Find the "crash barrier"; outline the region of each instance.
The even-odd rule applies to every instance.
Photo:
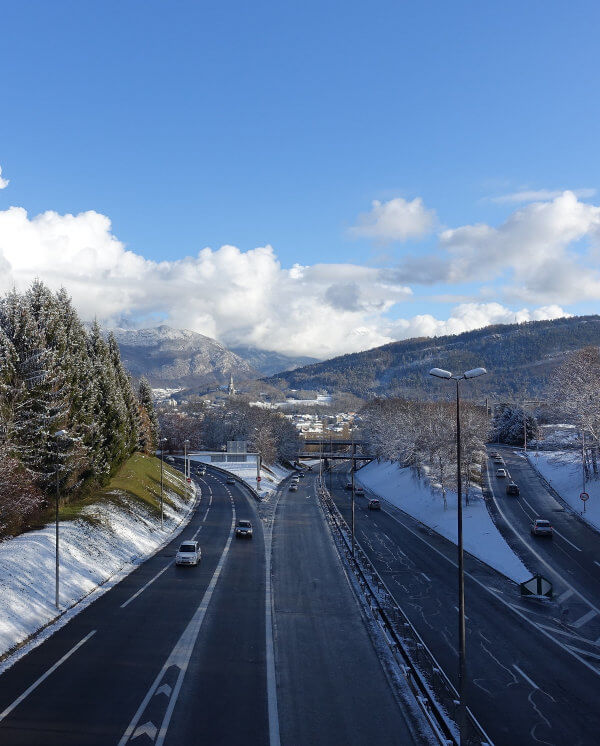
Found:
[[[213,464],[206,464],[203,462],[195,462],[215,471],[219,472],[227,477],[232,477],[240,484],[247,489],[258,502],[260,502],[261,498],[259,494],[244,480],[232,472],[226,470],[216,466]]]
[[[321,480],[317,490],[333,537],[340,551],[344,555],[356,578],[373,617],[380,625],[385,639],[397,663],[440,744],[449,746],[493,746],[493,742],[470,710],[466,711],[466,731],[459,740],[457,725],[459,698],[458,693],[419,634],[392,595],[359,543],[354,541],[355,551],[353,556],[351,530]]]

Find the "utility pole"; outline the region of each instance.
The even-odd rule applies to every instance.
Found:
[[[58,611],[60,606],[59,599],[60,594],[59,575],[59,509],[60,491],[59,462],[59,439],[63,438],[68,435],[67,430],[61,430],[55,433],[56,463],[56,484],[55,507],[55,606]]]
[[[164,523],[164,494],[163,471],[163,462],[164,444],[167,439],[162,437],[160,440],[161,462],[160,460],[160,500],[161,522],[161,529],[163,529]]]

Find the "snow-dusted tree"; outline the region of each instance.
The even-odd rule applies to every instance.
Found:
[[[564,414],[571,424],[577,425],[580,435],[580,447],[582,448],[584,469],[588,479],[593,474],[598,476],[598,449],[600,445],[600,347],[591,346],[573,352],[566,358],[553,377],[548,392],[549,398],[553,403],[556,410]]]
[[[528,441],[534,439],[538,433],[538,426],[537,421],[534,416],[524,411],[521,407],[505,404],[501,404],[496,407],[492,421],[491,432],[491,438],[495,441],[521,447],[524,443],[525,427]]]
[[[150,453],[155,451],[158,443],[159,431],[159,424],[157,415],[155,411],[152,394],[152,390],[149,383],[144,376],[140,380],[138,390],[139,414],[140,418],[139,441],[140,450]]]
[[[0,537],[12,536],[22,530],[31,516],[40,508],[43,502],[43,495],[40,489],[35,486],[30,476],[17,459],[11,453],[6,443],[0,446]]]

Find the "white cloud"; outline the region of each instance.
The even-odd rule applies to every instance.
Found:
[[[436,222],[436,211],[425,208],[421,197],[408,201],[402,198],[395,198],[383,203],[377,200],[372,201],[372,208],[370,212],[359,215],[357,225],[350,229],[350,234],[356,237],[364,237],[382,242],[393,241],[404,241],[410,238],[423,236],[429,233],[434,229]]]
[[[408,319],[397,319],[388,327],[388,333],[396,339],[426,336],[439,336],[457,334],[495,324],[501,324],[522,323],[527,321],[559,318],[569,316],[560,306],[554,305],[532,309],[525,308],[515,311],[495,302],[489,303],[476,303],[471,302],[460,304],[453,308],[448,319],[440,320],[429,314],[418,315]]]
[[[53,288],[66,287],[82,316],[110,325],[154,326],[159,320],[179,328],[191,329],[230,344],[247,344],[288,354],[304,354],[323,358],[369,348],[404,338],[457,333],[494,323],[508,323],[566,315],[556,300],[545,301],[536,307],[514,311],[499,303],[464,302],[455,306],[446,320],[427,314],[392,320],[400,305],[413,297],[400,272],[345,263],[282,267],[272,247],[266,246],[244,251],[227,244],[215,250],[206,247],[193,256],[174,261],[155,262],[126,249],[112,233],[110,219],[94,211],[73,215],[47,212],[31,218],[23,208],[13,207],[0,213],[0,293],[13,287],[26,288],[36,276]],[[551,280],[543,275],[545,243],[550,240],[559,250],[596,224],[598,208],[581,204],[567,194],[562,203],[543,206],[551,212],[518,212],[497,230],[488,226],[468,226],[442,234],[442,244],[449,257],[443,269],[455,277],[499,272],[503,269],[502,256],[521,269],[531,266],[547,289]],[[581,283],[581,274],[571,277],[565,268],[554,280]],[[522,236],[521,253],[507,251],[515,235]],[[536,259],[536,234],[541,231],[541,259]]]
[[[0,292],[15,285],[23,289],[37,276],[54,289],[65,286],[85,319],[97,317],[106,324],[137,322],[152,325],[158,317],[177,327],[192,329],[230,344],[245,343],[290,354],[304,354],[324,357],[364,349],[392,341],[382,330],[382,315],[412,294],[409,287],[392,282],[380,269],[348,264],[321,264],[283,269],[270,245],[244,252],[233,246],[201,250],[196,256],[174,261],[154,262],[127,250],[111,232],[110,219],[92,211],[73,216],[47,212],[30,219],[23,208],[13,207],[0,213]]]
[[[9,180],[2,177],[2,168],[0,165],[0,189],[3,189],[7,187],[9,183]]]
[[[600,274],[595,261],[589,259],[581,241],[585,239],[592,244],[600,239],[600,207],[579,201],[573,192],[566,191],[549,202],[532,203],[517,210],[498,228],[482,223],[441,231],[437,250],[433,255],[407,256],[394,275],[397,282],[435,283],[440,282],[455,284],[498,281],[502,284],[500,292],[507,300],[549,304],[557,303],[566,304],[581,300],[600,299]]]
[[[565,190],[555,190],[542,189],[538,190],[524,190],[489,198],[491,202],[500,203],[521,203],[539,201],[547,201],[555,199],[563,194]],[[597,190],[593,188],[584,188],[572,190],[573,194],[578,198],[590,198],[596,195]]]

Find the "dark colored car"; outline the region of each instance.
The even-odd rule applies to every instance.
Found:
[[[236,482],[235,478],[231,476],[229,477],[227,477],[226,482],[228,484],[235,484]]]
[[[376,499],[370,499],[368,505],[368,509],[371,510],[381,510],[381,508],[380,501]]]
[[[250,521],[246,520],[239,520],[237,524],[235,532],[236,538],[252,538],[253,534],[252,525]]]
[[[513,482],[510,483],[506,485],[506,494],[509,495],[519,496],[520,493],[519,488],[517,484]]]

